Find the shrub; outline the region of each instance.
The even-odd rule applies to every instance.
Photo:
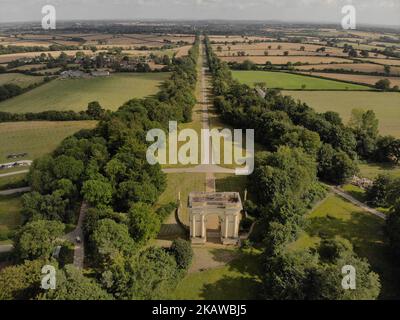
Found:
[[[178,267],[181,269],[187,270],[189,267],[192,261],[193,255],[193,251],[191,246],[189,242],[185,240],[181,239],[178,239],[174,240],[171,246],[171,251],[175,257]]]

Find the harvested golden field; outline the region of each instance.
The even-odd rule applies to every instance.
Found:
[[[363,58],[359,60],[361,60],[367,62],[371,62],[380,64],[384,65],[399,66],[400,66],[400,58],[399,60],[395,59],[387,59],[369,58]]]
[[[286,64],[289,62],[294,63],[298,62],[302,63],[317,64],[327,64],[335,62],[338,63],[343,63],[347,62],[351,63],[353,61],[346,59],[342,58],[319,56],[245,56],[243,57],[222,57],[221,60],[228,62],[242,62],[246,60],[249,60],[257,64],[265,64],[268,60],[273,64]]]
[[[229,55],[237,55],[237,51],[244,51],[250,55],[263,55],[264,51],[268,51],[269,55],[283,55],[285,51],[289,51],[289,55],[314,55],[323,56],[330,55],[328,56],[348,57],[348,54],[343,52],[343,48],[337,47],[329,47],[323,44],[310,44],[302,43],[280,42],[266,42],[262,43],[244,44],[228,45],[214,44],[213,47],[215,52],[221,56]],[[373,58],[385,58],[386,56],[379,54],[375,54]],[[318,49],[324,47],[325,51],[321,52],[317,52]],[[361,47],[359,48],[358,53],[360,54]],[[305,50],[301,50],[303,46]]]
[[[364,84],[375,85],[376,82],[382,79],[389,79],[391,83],[391,86],[396,86],[394,85],[400,86],[400,77],[394,77],[372,76],[365,75],[349,74],[345,74],[329,73],[307,72],[300,72],[303,74],[312,75],[326,78],[344,81],[359,83]]]
[[[384,66],[376,64],[368,63],[358,63],[350,64],[342,64],[320,65],[314,65],[296,66],[295,69],[303,71],[309,70],[313,70],[336,69],[341,69],[353,71],[358,72],[368,72],[372,73],[375,72],[384,73]],[[400,75],[400,67],[391,67],[391,75]]]
[[[94,53],[90,50],[69,50],[65,51],[54,51],[34,52],[28,52],[20,53],[8,54],[0,55],[0,63],[7,63],[17,59],[26,58],[31,58],[39,56],[43,53],[47,55],[47,54],[51,54],[53,57],[57,57],[63,52],[65,52],[68,56],[72,56],[76,54],[76,52],[83,52],[87,55],[91,55]]]
[[[221,35],[210,35],[209,38],[212,44],[214,42],[222,43],[227,42],[231,43],[233,42],[262,41],[270,41],[274,40],[274,38],[266,37],[254,36],[250,36],[230,35],[225,35],[227,36]]]
[[[192,46],[190,44],[189,46],[185,46],[178,48],[178,50],[176,52],[176,57],[178,57],[187,56],[189,51]]]

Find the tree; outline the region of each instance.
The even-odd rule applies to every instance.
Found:
[[[28,300],[34,298],[39,292],[42,275],[41,270],[46,263],[44,260],[36,260],[32,261],[26,260],[23,264],[5,267],[4,269],[0,270],[0,300]]]
[[[318,159],[318,174],[321,179],[338,184],[342,184],[346,182],[358,172],[358,168],[354,161],[350,159],[348,155],[344,152],[335,150],[331,145],[327,144],[323,144],[319,152]]]
[[[100,180],[88,180],[83,183],[81,192],[85,200],[89,202],[92,206],[105,205],[111,202],[112,198],[113,191],[112,187],[109,182],[104,181]]]
[[[105,111],[101,106],[98,101],[94,101],[89,103],[87,109],[86,113],[94,119],[101,119],[104,115]]]
[[[169,254],[162,248],[150,247],[131,260],[128,273],[131,274],[131,285],[129,291],[128,298],[133,299],[148,300],[161,299],[165,298],[176,285],[178,280],[177,267],[174,257]]]
[[[139,202],[134,204],[131,208],[128,213],[129,221],[129,230],[132,237],[136,242],[141,243],[145,243],[152,238],[156,236],[160,229],[161,223],[159,218],[150,205],[143,203]]]
[[[50,258],[51,255],[57,243],[57,239],[64,233],[65,225],[57,221],[39,220],[28,223],[22,227],[16,236],[14,245],[16,254],[20,261],[25,259],[32,260],[39,258]]]
[[[176,262],[178,267],[184,270],[188,270],[191,264],[193,257],[193,250],[190,243],[188,241],[178,238],[173,241],[170,250],[171,252],[175,257]]]
[[[264,264],[266,269],[263,279],[266,296],[267,299],[282,300],[303,300],[307,298],[308,294],[306,290],[306,285],[313,269],[317,263],[317,259],[307,251],[302,251],[300,252],[281,252],[275,256],[267,257]]]
[[[370,110],[364,111],[361,109],[353,109],[352,112],[351,118],[349,122],[349,127],[353,130],[355,137],[357,141],[357,153],[361,156],[365,158],[370,158],[374,153],[379,132],[378,128],[379,126],[379,121],[376,117],[374,111]]]
[[[389,65],[384,65],[384,71],[385,75],[389,76],[391,72],[391,66]]]
[[[393,183],[393,179],[390,175],[386,174],[381,174],[374,180],[373,185],[368,188],[366,192],[366,198],[376,206],[386,207],[389,206],[388,200],[390,189],[391,184]]]
[[[48,290],[38,296],[38,300],[111,300],[113,297],[101,288],[100,285],[93,280],[84,276],[81,271],[72,265],[67,265],[64,269],[58,270],[56,274],[56,290]]]
[[[400,203],[399,200],[391,211],[386,221],[385,230],[387,235],[389,239],[389,243],[391,250],[393,254],[397,259],[400,258]]]
[[[390,88],[390,84],[391,86],[390,80],[386,79],[382,79],[378,81],[375,84],[375,88],[383,91],[388,91]]]
[[[105,263],[116,254],[120,253],[124,255],[130,255],[134,250],[136,246],[134,242],[130,236],[129,231],[127,226],[123,224],[119,224],[112,220],[107,218],[99,220],[96,224],[92,235],[90,239],[93,244],[100,261],[101,262]]]

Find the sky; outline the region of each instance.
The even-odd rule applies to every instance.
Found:
[[[277,20],[287,22],[323,22],[340,24],[343,15],[340,10],[344,5],[351,4],[356,8],[357,23],[364,24],[387,25],[400,26],[400,0],[0,0],[0,22],[27,21],[41,21],[42,17],[41,10],[44,5],[49,4],[55,7],[58,20],[138,20],[142,19],[201,20],[215,19],[230,20]]]

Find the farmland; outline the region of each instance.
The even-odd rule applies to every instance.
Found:
[[[252,86],[254,83],[261,82],[265,82],[268,88],[297,89],[302,89],[302,86],[305,86],[304,89],[319,90],[368,90],[368,87],[336,81],[327,80],[288,73],[278,72],[256,71],[232,71],[233,77],[241,82]]]
[[[361,83],[370,85],[374,85],[377,82],[382,79],[386,79],[390,80],[391,87],[392,86],[400,86],[400,77],[396,77],[376,76],[363,75],[351,74],[327,73],[309,72],[308,72],[307,73],[307,74],[316,76],[321,77],[332,79],[357,83]]]
[[[35,76],[27,75],[16,73],[3,73],[5,74],[0,74],[0,85],[9,84],[15,84],[21,87],[21,88],[25,88],[31,85],[36,83],[40,83],[43,79],[43,77],[39,76]]]
[[[316,92],[296,91],[286,91],[283,93],[305,102],[319,112],[334,111],[338,112],[343,118],[346,123],[349,120],[352,109],[359,108],[366,110],[373,110],[379,120],[380,124],[379,129],[382,134],[390,134],[400,138],[400,93],[392,92],[352,92],[340,91],[336,92],[320,91]]]
[[[94,127],[96,123],[95,121],[78,121],[56,122],[39,121],[35,122],[25,122],[3,123],[0,124],[0,134],[2,138],[0,141],[0,163],[9,162],[11,161],[7,159],[7,155],[11,153],[28,153],[27,158],[32,160],[52,151],[56,148],[63,139],[82,129],[89,129]]]
[[[243,56],[235,57],[222,57],[221,60],[228,62],[242,62],[246,60],[249,60],[257,64],[264,64],[268,61],[273,64],[280,65],[289,63],[294,63],[301,62],[299,63],[320,64],[341,63],[350,62],[352,61],[343,58],[320,56]]]
[[[40,87],[13,98],[0,103],[0,111],[16,112],[36,112],[48,110],[71,110],[78,111],[86,109],[88,103],[92,101],[98,101],[103,107],[111,110],[115,110],[127,101],[133,98],[141,98],[156,93],[160,83],[168,78],[169,73],[120,73],[107,77],[84,79],[55,80]]]
[[[384,67],[383,65],[368,63],[356,63],[352,64],[346,63],[347,64],[342,64],[320,65],[312,65],[296,66],[295,69],[303,71],[314,70],[342,70],[359,72],[372,73],[384,73]],[[400,67],[392,67],[390,71],[390,75],[400,75]]]

